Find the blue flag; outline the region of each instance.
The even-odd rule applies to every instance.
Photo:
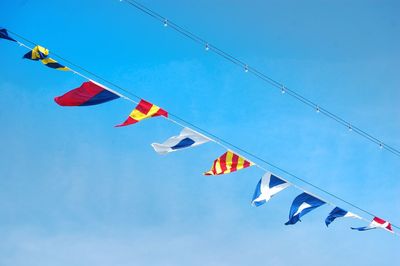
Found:
[[[16,40],[15,40],[9,36],[7,30],[4,28],[0,28],[0,38],[6,39],[12,41],[16,42]]]
[[[335,207],[329,214],[325,220],[325,223],[328,228],[329,224],[333,222],[336,218],[345,217],[349,217],[356,218],[360,219],[360,217],[350,212],[344,210],[338,207]]]
[[[258,183],[255,190],[252,201],[252,204],[257,207],[265,203],[270,200],[270,198],[281,191],[289,186],[290,186],[290,184],[270,173],[266,173],[261,179]]]
[[[301,221],[300,218],[309,212],[316,208],[325,204],[325,202],[315,197],[304,192],[303,193],[297,196],[294,200],[290,209],[289,217],[289,221],[285,223],[285,225],[289,225],[297,223],[299,221]]]

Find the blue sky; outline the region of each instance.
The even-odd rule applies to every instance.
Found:
[[[253,168],[222,176],[202,176],[224,149],[211,144],[161,157],[152,150],[150,143],[159,142],[179,133],[180,128],[161,118],[152,119],[124,128],[112,127],[124,120],[134,106],[123,100],[86,108],[61,108],[54,103],[53,98],[79,86],[83,81],[79,76],[49,69],[36,62],[20,59],[26,50],[10,42],[0,41],[2,52],[0,79],[0,114],[2,147],[0,151],[0,265],[205,265],[247,265],[261,263],[269,265],[363,265],[394,265],[399,259],[399,238],[380,230],[354,232],[348,227],[365,225],[357,220],[338,220],[327,229],[323,222],[330,209],[327,205],[310,213],[294,226],[285,226],[291,202],[301,192],[293,188],[285,190],[264,206],[256,208],[249,204],[254,188],[263,172]],[[400,224],[400,182],[398,177],[400,159],[374,145],[289,97],[280,93],[252,76],[127,5],[113,0],[91,1],[16,1],[0,2],[3,26],[26,37],[175,114],[230,141],[335,194],[396,224]],[[145,4],[279,81],[397,148],[400,147],[399,99],[400,39],[399,3],[395,1],[177,1],[143,1]],[[344,208],[356,211],[333,200]]]

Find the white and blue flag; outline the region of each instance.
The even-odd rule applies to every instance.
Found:
[[[325,220],[325,223],[328,228],[329,224],[333,222],[336,218],[347,217],[356,218],[361,219],[361,217],[350,212],[342,209],[338,207],[335,207],[329,214]]]
[[[303,193],[297,196],[294,200],[290,209],[289,217],[289,221],[284,224],[287,225],[291,225],[296,223],[299,221],[301,221],[300,218],[309,212],[316,208],[325,204],[325,202],[313,196],[308,194],[304,191]]]
[[[290,184],[272,174],[273,173],[265,173],[263,177],[261,178],[256,187],[252,200],[252,205],[257,206],[257,207],[265,203],[270,200],[270,198],[284,189],[290,186]]]
[[[212,140],[205,136],[191,129],[185,127],[180,133],[179,136],[174,136],[170,138],[161,144],[157,143],[153,143],[151,144],[155,151],[160,154],[166,154],[177,150],[200,145],[207,142]]]

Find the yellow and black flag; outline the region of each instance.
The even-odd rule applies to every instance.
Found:
[[[32,60],[36,61],[44,59],[49,55],[49,50],[41,46],[37,45],[30,51],[23,56],[23,58]]]
[[[41,46],[37,45],[30,51],[23,56],[23,58],[32,60],[36,61],[40,60],[43,64],[51,68],[64,71],[69,71],[70,69],[60,64],[56,61],[53,59],[48,57],[49,53],[49,50]]]
[[[64,71],[70,71],[70,69],[69,68],[58,63],[58,62],[51,58],[44,58],[46,59],[42,59],[41,62],[48,67],[59,70]]]

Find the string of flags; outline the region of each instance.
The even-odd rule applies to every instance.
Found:
[[[258,207],[268,202],[273,197],[280,192],[291,186],[293,186],[303,191],[292,202],[289,212],[289,219],[284,225],[293,225],[300,221],[303,216],[315,209],[323,205],[328,204],[334,207],[325,219],[325,223],[327,227],[337,218],[347,217],[368,220],[343,209],[316,196],[272,173],[259,166],[213,139],[198,132],[188,127],[185,127],[171,119],[168,118],[168,112],[154,104],[143,99],[140,99],[136,106],[123,123],[116,125],[116,127],[121,127],[131,125],[139,122],[145,119],[160,116],[183,127],[178,136],[172,136],[162,143],[152,143],[151,145],[157,154],[163,155],[180,150],[198,146],[209,142],[213,142],[228,150],[219,157],[215,159],[210,170],[202,174],[207,175],[220,175],[232,173],[253,166],[257,167],[265,172],[257,184],[251,201],[252,205]],[[92,80],[69,68],[60,64],[49,56],[49,50],[37,44],[34,48],[30,48],[24,44],[10,37],[6,29],[0,28],[0,39],[5,39],[17,43],[31,50],[22,57],[24,58],[41,62],[48,67],[59,70],[68,71],[72,71],[88,80],[79,87],[71,90],[60,96],[55,97],[54,100],[58,105],[66,107],[79,106],[88,106],[101,104],[121,98],[136,102],[126,96],[115,91],[97,82]],[[368,226],[360,227],[351,227],[351,229],[359,231],[367,231],[372,229],[381,228],[389,232],[397,234],[393,231],[391,223],[378,217],[374,217]]]

